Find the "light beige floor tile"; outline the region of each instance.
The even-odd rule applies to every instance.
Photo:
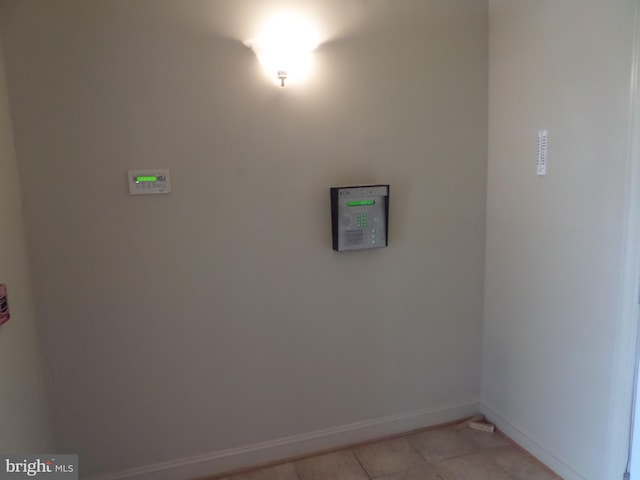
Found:
[[[447,428],[443,429],[430,430],[407,437],[410,442],[427,461],[433,463],[447,459],[477,452],[479,448],[469,437],[464,434],[462,430],[456,430],[452,428]]]
[[[298,480],[298,476],[292,463],[288,463],[286,464],[278,465],[273,467],[269,467],[230,477],[230,480]]]
[[[511,445],[510,441],[499,432],[491,433],[469,429],[465,429],[460,432],[471,440],[479,449],[483,449],[507,446]]]
[[[437,473],[431,465],[425,464],[425,465],[406,471],[382,477],[377,480],[443,480]]]
[[[368,480],[369,478],[354,455],[351,451],[341,451],[324,455],[309,458],[295,462],[294,465],[300,480]]]
[[[489,454],[485,452],[458,457],[440,462],[434,465],[434,467],[443,480],[514,480],[511,476],[499,466],[495,463]]]
[[[517,480],[561,480],[561,478],[548,470],[533,457],[512,446],[508,447],[500,448],[491,452],[494,461]]]
[[[422,458],[405,437],[392,440],[386,441],[355,448],[353,451],[369,475],[373,478],[407,470],[425,463]]]

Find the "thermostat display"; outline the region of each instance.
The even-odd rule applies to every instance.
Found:
[[[331,199],[333,249],[337,251],[343,251],[386,247],[388,242],[388,234],[389,185],[369,185],[370,186],[335,187],[330,189]]]
[[[128,170],[129,192],[132,195],[167,194],[171,192],[170,178],[170,174],[169,170],[163,170],[160,169],[156,170]]]

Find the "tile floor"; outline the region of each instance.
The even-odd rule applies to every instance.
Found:
[[[459,430],[452,427],[448,427],[411,434],[388,440],[306,458],[241,474],[224,477],[218,480],[433,480],[556,480],[560,479],[498,432],[492,434],[467,429]]]

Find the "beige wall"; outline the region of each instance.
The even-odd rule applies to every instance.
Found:
[[[305,88],[278,89],[264,80],[254,56],[241,42],[256,34],[246,12],[267,12],[279,2],[138,0],[86,1],[3,1],[1,12],[29,246],[56,421],[58,449],[80,453],[85,474],[119,470],[418,411],[443,414],[420,419],[440,420],[460,406],[474,408],[479,396],[483,281],[487,106],[487,5],[472,0],[318,1],[307,4],[320,23],[335,26],[316,53],[317,73]],[[383,250],[338,254],[330,249],[329,186],[371,182],[391,184],[390,246]],[[171,168],[173,194],[161,197],[131,198],[126,191],[126,169],[149,167]]]
[[[569,479],[622,478],[625,457],[626,422],[616,423],[628,413],[628,398],[615,382],[623,363],[617,363],[621,338],[633,340],[632,330],[620,331],[625,228],[630,171],[628,152],[629,140],[630,78],[636,1],[630,0],[603,1],[597,0],[538,1],[490,0],[490,81],[488,197],[485,319],[482,400],[488,412],[507,432]],[[542,127],[549,130],[548,177],[536,177],[536,134]]]
[[[11,320],[0,328],[0,425],[0,453],[43,453],[51,451],[52,447],[49,421],[45,398],[40,354],[34,324],[34,309],[28,271],[20,195],[8,100],[2,49],[0,44],[0,217],[2,224],[0,228],[0,283],[7,284],[11,314]]]

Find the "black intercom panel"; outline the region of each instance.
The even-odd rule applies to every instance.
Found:
[[[388,243],[389,185],[366,185],[364,186],[334,187],[330,188],[332,223],[332,237],[333,249],[337,251],[346,251],[386,247]]]

